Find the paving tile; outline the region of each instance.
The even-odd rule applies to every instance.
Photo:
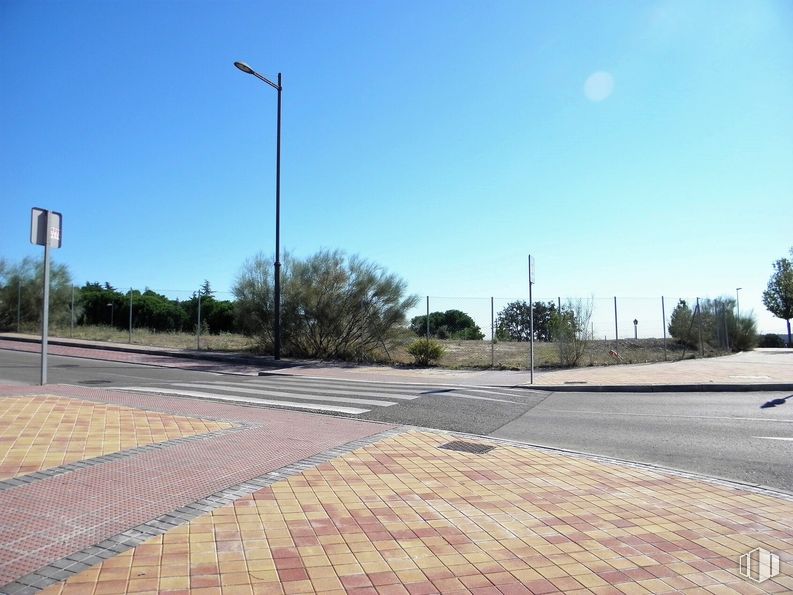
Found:
[[[189,521],[45,590],[49,593],[66,592],[78,586],[136,592],[156,583],[158,590],[222,590],[222,594],[239,592],[482,593],[650,593],[676,590],[693,593],[752,592],[753,585],[737,576],[737,556],[761,544],[782,556],[784,568],[793,561],[793,501],[644,469],[502,444],[483,456],[438,449],[449,437],[441,433],[409,431],[363,447],[293,475],[281,474],[278,482],[244,495]],[[768,581],[769,591],[785,592],[789,583]],[[94,561],[98,553],[86,549],[87,560]]]

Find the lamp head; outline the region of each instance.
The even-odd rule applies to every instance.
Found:
[[[235,61],[234,64],[238,69],[248,74],[255,74],[254,70],[244,62]]]

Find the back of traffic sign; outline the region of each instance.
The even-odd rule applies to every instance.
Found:
[[[33,207],[31,211],[31,243],[36,245],[47,246],[54,248],[60,248],[62,244],[62,214],[58,212]]]

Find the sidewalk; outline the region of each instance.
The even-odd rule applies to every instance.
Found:
[[[418,594],[441,593],[507,594],[518,593],[628,594],[643,593],[737,594],[793,592],[793,497],[672,472],[501,441],[338,418],[205,401],[52,385],[44,387],[0,387],[0,593],[190,593],[205,594],[301,593]],[[738,558],[760,547],[781,558],[780,574],[767,578],[756,564],[748,569],[756,581],[739,575]],[[462,441],[463,450],[443,448]]]
[[[646,364],[626,364],[547,371],[536,371],[533,386],[528,371],[480,370],[452,370],[437,368],[416,368],[360,365],[287,359],[275,361],[271,357],[158,348],[67,339],[51,339],[49,349],[52,354],[137,363],[160,366],[248,375],[267,374],[295,375],[370,381],[493,386],[524,386],[538,389],[576,391],[595,390],[622,391],[671,391],[758,390],[793,391],[793,349],[761,349],[720,357]],[[0,348],[40,352],[39,339],[33,336],[0,333]]]

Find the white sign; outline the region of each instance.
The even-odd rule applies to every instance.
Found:
[[[535,282],[535,261],[533,256],[529,255],[529,279],[530,283],[534,284]]]
[[[33,207],[31,213],[31,243],[43,246],[47,245],[51,248],[60,248],[62,245],[62,214],[58,212]]]

